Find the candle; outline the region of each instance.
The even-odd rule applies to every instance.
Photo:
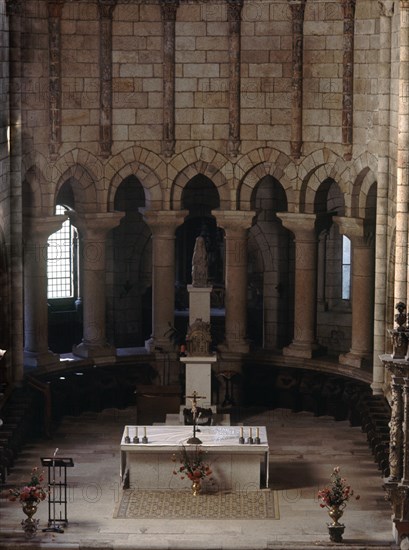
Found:
[[[242,439],[243,435],[243,428],[241,425],[240,430],[240,436]]]
[[[256,438],[259,438],[259,428],[256,428]]]
[[[144,436],[146,439],[147,436],[146,427],[144,427]]]
[[[135,430],[135,437],[138,437],[138,428],[136,425]]]
[[[130,427],[126,426],[125,431],[125,437],[129,437],[129,428]]]
[[[250,426],[249,433],[249,437],[252,438],[252,429]]]

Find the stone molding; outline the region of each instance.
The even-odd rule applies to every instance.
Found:
[[[239,154],[240,148],[240,88],[241,84],[240,73],[240,46],[241,24],[241,12],[243,5],[243,0],[228,0],[227,5],[227,16],[229,27],[229,129],[228,152],[230,156],[235,157]]]
[[[163,80],[164,84],[163,111],[163,135],[162,152],[165,157],[172,157],[175,151],[175,26],[177,10],[179,4],[179,0],[161,0],[161,8],[163,23]]]
[[[291,154],[294,159],[298,159],[301,157],[302,141],[302,109],[303,87],[303,26],[306,0],[290,0],[289,4],[292,16],[292,107],[291,142]]]
[[[113,11],[116,5],[116,0],[98,0],[98,4],[100,23],[100,125],[100,155],[106,158],[110,156],[112,145],[112,19]]]
[[[55,160],[58,156],[58,154],[61,144],[61,18],[64,0],[50,0],[47,5],[48,9],[49,49],[49,118],[50,132],[49,151],[51,159]]]
[[[352,156],[353,134],[353,78],[354,56],[354,20],[356,0],[342,0],[342,5],[344,21],[343,29],[344,37],[343,70],[343,87],[342,110],[342,141],[344,148],[344,160],[351,160]]]

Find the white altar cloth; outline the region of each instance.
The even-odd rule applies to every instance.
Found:
[[[142,489],[172,489],[186,487],[186,480],[181,480],[179,476],[173,474],[173,469],[179,467],[179,454],[184,445],[188,451],[195,450],[196,445],[187,444],[187,440],[193,435],[193,426],[161,426],[125,426],[120,444],[121,458],[120,474],[123,485]],[[195,434],[202,442],[200,448],[205,452],[204,461],[210,464],[213,474],[214,481],[218,489],[235,490],[260,490],[263,474],[266,487],[268,487],[269,448],[265,426],[258,427],[260,444],[248,444],[247,440],[251,428],[253,439],[256,435],[257,427],[223,426],[200,426],[200,431]],[[239,443],[241,428],[245,439],[244,445]],[[136,432],[139,438],[140,443],[132,443]],[[145,428],[148,442],[142,444]],[[175,453],[177,459],[176,463],[172,462],[172,457]],[[127,433],[131,443],[124,442]]]

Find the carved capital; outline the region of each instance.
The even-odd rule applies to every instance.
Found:
[[[241,18],[241,12],[243,5],[243,0],[227,0],[227,17],[228,21],[239,21]]]
[[[49,0],[48,3],[48,11],[49,17],[56,18],[61,18],[63,6],[64,6],[64,0]]]
[[[164,21],[175,21],[176,17],[177,9],[179,5],[179,0],[161,0],[161,5],[162,17]]]
[[[353,18],[354,16],[356,4],[356,0],[341,0],[342,10],[343,8],[343,14],[345,19]]]
[[[22,0],[6,0],[6,12],[8,16],[15,15],[20,15],[22,10]]]
[[[400,7],[401,11],[403,9],[409,9],[409,0],[400,0]]]
[[[113,11],[116,5],[117,1],[118,0],[98,0],[99,15],[101,19],[111,19],[112,17]]]
[[[294,20],[301,20],[304,18],[304,14],[305,10],[306,0],[288,0],[289,6],[291,10],[292,16]]]
[[[380,16],[390,17],[393,15],[394,11],[394,1],[392,0],[378,0],[378,3],[380,11]]]

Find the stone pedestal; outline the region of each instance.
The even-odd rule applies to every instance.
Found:
[[[196,287],[192,285],[188,285],[187,289],[189,294],[189,325],[191,325],[197,320],[195,319],[200,319],[204,322],[210,323],[210,295],[213,287]]]
[[[212,399],[211,396],[211,369],[212,363],[215,363],[217,359],[215,355],[199,357],[200,356],[182,357],[180,360],[186,365],[185,384],[185,405],[187,408],[191,408],[192,404],[191,400],[186,397],[192,395],[195,390],[198,396],[204,396],[206,399],[201,399],[199,405],[204,408],[210,408]]]

